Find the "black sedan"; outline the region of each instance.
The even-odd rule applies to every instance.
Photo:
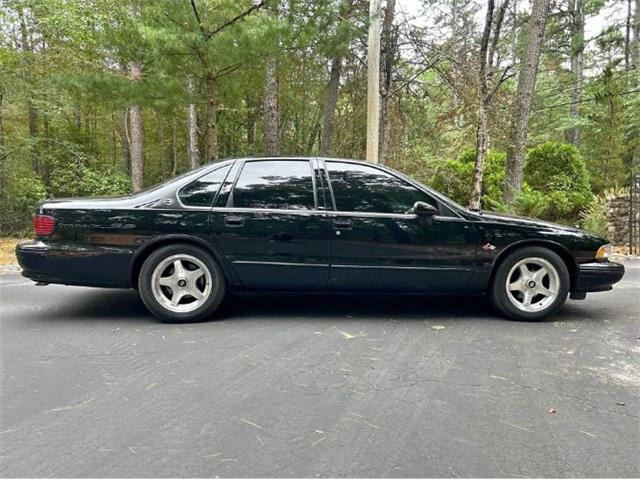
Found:
[[[294,158],[246,158],[210,164],[141,193],[120,198],[63,199],[41,202],[34,218],[36,240],[18,245],[17,256],[25,276],[41,284],[53,283],[102,287],[137,288],[147,308],[163,320],[183,322],[211,318],[228,291],[344,292],[438,294],[487,294],[500,312],[513,319],[542,320],[560,309],[567,297],[583,300],[588,292],[606,291],[624,276],[624,266],[609,261],[610,245],[603,239],[566,226],[510,216],[470,211],[431,189],[391,169],[350,159]]]

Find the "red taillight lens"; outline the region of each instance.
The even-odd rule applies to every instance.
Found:
[[[55,218],[51,216],[47,215],[35,215],[33,218],[33,225],[36,236],[46,236],[50,235],[54,232],[55,226]]]

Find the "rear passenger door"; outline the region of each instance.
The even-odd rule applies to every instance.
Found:
[[[218,245],[238,276],[243,286],[251,289],[320,290],[326,288],[329,269],[329,225],[323,197],[319,198],[315,186],[320,177],[313,159],[257,159],[241,162],[238,173],[233,184],[222,188],[212,216],[212,224]]]

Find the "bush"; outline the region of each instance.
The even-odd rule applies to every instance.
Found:
[[[41,180],[31,169],[7,168],[6,175],[6,190],[2,193],[0,215],[0,231],[2,235],[17,234],[27,234],[30,230],[32,217],[38,202],[46,198],[46,190]]]
[[[463,205],[467,205],[470,199],[476,152],[475,149],[466,149],[457,159],[444,162],[437,170],[429,183],[437,190]],[[485,207],[494,208],[500,204],[502,193],[502,186],[504,179],[504,169],[506,153],[498,151],[489,151],[486,159],[483,180],[483,189],[482,202]]]
[[[531,189],[545,194],[546,198],[538,204],[538,208],[545,204],[537,216],[548,219],[573,221],[580,211],[584,209],[591,201],[593,197],[590,189],[589,180],[585,162],[573,145],[554,142],[547,142],[532,149],[528,152],[524,175],[524,179]]]
[[[51,176],[51,192],[53,197],[118,195],[130,192],[131,187],[130,180],[124,172],[110,168],[97,169],[77,162],[69,162],[63,165],[57,164],[52,171]]]
[[[608,233],[607,210],[608,200],[603,194],[595,197],[592,201],[580,214],[581,223],[580,224],[581,228],[588,232],[607,239]]]

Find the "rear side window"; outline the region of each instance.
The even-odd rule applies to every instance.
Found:
[[[216,194],[217,194],[229,171],[231,165],[228,165],[217,169],[201,177],[184,187],[179,192],[179,197],[182,203],[186,206],[207,207],[211,207]]]
[[[429,196],[403,180],[379,169],[357,164],[338,162],[327,162],[327,167],[336,204],[337,211],[384,213],[404,213],[411,209],[416,201],[424,201],[437,207],[437,202]]]
[[[234,189],[231,202],[233,207],[242,208],[279,209],[305,210],[315,208],[314,192],[311,168],[308,160],[294,160],[292,161],[252,161],[245,163]]]

